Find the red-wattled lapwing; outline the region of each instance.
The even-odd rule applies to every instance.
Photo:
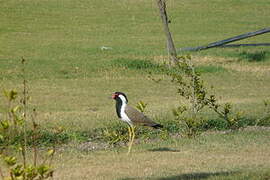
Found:
[[[129,138],[129,142],[128,155],[130,151],[132,146],[135,135],[134,129],[134,125],[139,125],[152,127],[158,129],[156,128],[160,128],[164,127],[162,125],[155,122],[146,116],[142,113],[132,107],[127,105],[128,101],[127,97],[124,93],[120,92],[114,92],[112,96],[113,99],[116,100],[116,111],[117,115],[120,119],[128,124]]]

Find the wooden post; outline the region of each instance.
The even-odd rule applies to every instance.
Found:
[[[176,48],[175,48],[171,33],[170,34],[168,23],[168,19],[166,11],[166,5],[165,1],[167,0],[157,0],[157,3],[160,11],[160,15],[162,20],[163,25],[166,37],[167,37],[167,44],[168,52],[170,56],[171,60],[173,63],[174,65],[178,60],[176,50]]]

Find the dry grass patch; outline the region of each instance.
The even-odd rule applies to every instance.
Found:
[[[233,63],[229,64],[223,64],[222,66],[225,68],[239,72],[256,73],[256,75],[262,75],[269,74],[270,72],[270,67],[268,66],[255,64],[251,63],[253,64],[241,63],[242,64],[236,63]]]
[[[258,63],[238,62],[240,61],[236,58],[227,58],[211,56],[206,56],[200,57],[202,56],[195,56],[194,55],[193,60],[196,65],[216,65],[224,67],[226,69],[238,72],[254,73],[258,76],[265,74],[269,74],[270,72],[270,67],[264,64]]]
[[[234,62],[237,60],[233,58],[215,57],[217,56],[192,56],[192,59],[196,65],[214,65],[228,63]]]

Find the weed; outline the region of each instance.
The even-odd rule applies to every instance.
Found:
[[[187,136],[192,137],[196,136],[199,132],[201,127],[208,127],[203,125],[204,122],[206,122],[203,117],[200,113],[203,108],[207,107],[211,109],[218,114],[221,118],[225,120],[229,128],[235,129],[240,127],[238,123],[242,117],[242,113],[232,113],[232,107],[230,103],[227,103],[223,106],[218,103],[214,95],[209,93],[205,86],[200,74],[192,63],[190,56],[184,56],[180,57],[179,56],[179,60],[174,67],[167,67],[170,69],[164,69],[166,74],[172,78],[171,82],[172,81],[175,85],[177,89],[177,93],[182,97],[186,99],[191,104],[186,106],[181,105],[177,108],[173,109],[173,113],[176,119],[182,123],[179,124],[183,125],[183,131]]]
[[[103,127],[97,128],[92,131],[91,139],[108,143],[112,145],[116,145],[122,142],[126,143],[128,140],[128,134],[127,127],[124,123],[118,122],[113,122],[108,124]]]
[[[223,119],[210,119],[206,121],[203,124],[202,128],[205,130],[214,129],[219,130],[223,130],[228,129],[228,125],[226,121]]]
[[[25,137],[32,140],[34,135],[35,137],[35,141],[27,141],[26,145],[30,147],[39,146],[46,147],[46,148],[67,143],[73,141],[80,142],[84,142],[89,140],[89,138],[93,138],[95,133],[93,132],[95,131],[69,131],[64,129],[60,127],[56,128],[51,127],[47,128],[38,127],[37,130],[33,131],[33,129],[28,129],[27,128]],[[13,146],[17,146],[21,144],[19,143],[22,142],[24,138],[24,136],[23,132],[19,132],[9,137],[9,144]],[[0,135],[0,146],[4,146],[3,136],[2,138]],[[7,125],[5,121],[1,121],[1,125],[5,126]]]
[[[264,61],[266,59],[267,53],[266,51],[256,51],[252,52],[244,51],[239,54],[241,58],[242,58],[248,61],[253,62],[257,62]]]
[[[136,106],[136,107],[139,111],[143,113],[145,111],[146,107],[148,104],[142,101],[139,101]]]
[[[180,106],[177,108],[173,109],[173,115],[174,115],[176,120],[179,121],[179,126],[180,132],[188,137],[194,137],[200,134],[200,130],[202,125],[202,117],[200,116],[198,116],[197,111],[195,114],[189,115],[189,113],[188,109],[184,106]]]
[[[116,122],[110,122],[105,124],[101,127],[96,128],[90,132],[90,138],[94,141],[99,141],[107,143],[113,146],[118,146],[123,144],[121,143],[128,143],[128,133],[127,124],[124,123],[119,121],[114,121]],[[172,133],[179,132],[179,127],[175,127],[177,128],[177,130],[172,127],[176,124],[169,121],[163,122],[164,128],[161,130],[151,130],[151,128],[141,127],[139,126],[135,128],[136,139],[145,140],[160,138],[163,139],[168,137],[169,133]]]
[[[55,148],[49,149],[47,153],[44,156],[42,164],[37,162],[38,155],[37,150],[37,137],[39,136],[38,131],[39,126],[36,122],[36,113],[34,108],[33,113],[28,115],[27,107],[29,98],[28,93],[27,86],[27,82],[25,78],[25,61],[22,57],[23,87],[22,97],[18,102],[18,92],[14,90],[7,91],[6,89],[4,92],[4,97],[6,98],[7,102],[6,108],[3,108],[6,115],[0,119],[0,141],[1,145],[0,152],[0,157],[3,161],[7,167],[8,171],[8,175],[4,175],[4,174],[0,168],[0,174],[1,178],[18,179],[27,180],[42,179],[46,179],[52,177],[54,171],[51,166],[51,163],[55,152]],[[28,141],[33,143],[32,149],[33,155],[33,160],[28,160],[26,155],[30,152],[27,151],[27,145]],[[27,136],[26,127],[31,124],[31,136]],[[17,157],[13,155],[14,150],[20,153],[22,160],[17,159]],[[17,138],[17,143],[12,142]],[[30,119],[27,117],[31,117]]]
[[[263,125],[261,126],[265,125],[269,125],[270,123],[270,100],[264,100],[264,112],[261,117],[260,117],[255,120],[256,124],[255,122],[256,127],[258,125]]]

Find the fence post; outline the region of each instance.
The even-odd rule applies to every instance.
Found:
[[[175,64],[178,60],[175,46],[173,41],[172,36],[169,30],[167,13],[166,12],[166,5],[165,0],[157,0],[157,3],[159,8],[160,14],[162,21],[166,37],[167,37],[167,44],[168,52],[170,56],[170,58],[173,64]]]

